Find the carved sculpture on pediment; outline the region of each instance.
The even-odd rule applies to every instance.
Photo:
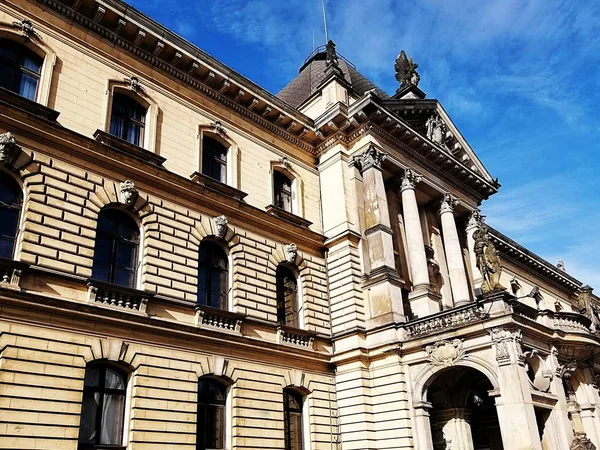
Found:
[[[215,230],[215,236],[221,239],[225,238],[226,232],[227,234],[228,224],[228,220],[226,216],[222,215],[214,218]]]
[[[134,183],[130,180],[126,180],[120,184],[120,202],[125,205],[128,206],[133,204],[137,198],[138,194],[138,191]]]
[[[500,278],[502,266],[498,253],[490,239],[488,225],[481,223],[473,234],[474,244],[474,252],[476,259],[476,265],[482,275],[483,280],[482,287],[483,292],[487,293],[506,289],[500,283]]]
[[[557,265],[556,265],[559,270],[566,272],[566,269],[565,264],[563,259],[559,259]]]
[[[425,125],[426,127],[426,137],[433,142],[439,145],[443,145],[445,140],[446,132],[446,126],[444,122],[438,113],[434,112],[427,120]]]
[[[426,352],[431,365],[436,366],[448,367],[452,366],[462,358],[464,357],[465,353],[461,339],[454,339],[450,341],[445,340],[439,341],[432,345],[426,346]]]
[[[9,132],[0,134],[0,165],[8,163],[14,154],[18,151],[19,147],[14,136]]]
[[[408,85],[418,86],[420,80],[420,76],[417,72],[418,64],[413,61],[412,57],[408,57],[403,49],[396,59],[394,68],[396,73],[395,76],[396,80],[400,83],[400,87],[398,91]]]
[[[495,327],[488,331],[494,344],[496,352],[496,359],[499,366],[504,366],[512,363],[509,345],[513,341],[515,345],[515,352],[516,362],[522,365],[525,365],[525,356],[522,350],[521,342],[522,340],[522,332],[520,329],[512,330],[499,327]]]
[[[294,264],[296,260],[298,252],[297,249],[297,245],[293,243],[292,243],[285,245],[286,261],[291,264]]]

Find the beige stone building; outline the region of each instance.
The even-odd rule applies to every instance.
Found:
[[[413,62],[402,53],[395,64],[400,89],[391,97],[366,79],[329,44],[310,55],[293,81],[274,96],[119,0],[2,0],[0,7],[0,449],[105,450],[282,449],[289,450],[418,449],[589,449],[600,446],[598,300],[589,287],[485,224],[477,207],[499,188],[438,101],[424,97]]]

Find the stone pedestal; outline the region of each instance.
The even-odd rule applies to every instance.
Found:
[[[436,422],[436,427],[440,428],[434,436],[434,444],[440,445],[447,449],[456,450],[474,450],[474,446],[471,429],[469,421],[470,410],[463,408],[453,408],[435,412]],[[438,447],[434,445],[434,449]]]

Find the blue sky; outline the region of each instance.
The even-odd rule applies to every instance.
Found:
[[[438,98],[487,168],[502,184],[500,191],[482,206],[490,224],[554,264],[562,257],[570,274],[600,290],[600,2],[593,0],[562,1],[546,0],[490,0],[482,1],[426,0],[411,1],[377,0],[327,0],[329,36],[336,42],[338,51],[353,62],[361,72],[390,94],[397,88],[393,67],[396,56],[402,48],[420,64],[421,87],[430,98]],[[325,42],[320,0],[202,0],[195,2],[172,0],[168,2],[153,0],[133,0],[131,4],[271,92],[276,93],[293,77],[312,49],[313,33],[317,46]]]

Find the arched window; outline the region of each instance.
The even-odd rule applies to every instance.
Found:
[[[125,140],[133,144],[141,147],[144,143],[145,124],[147,108],[143,106],[131,97],[122,93],[115,92],[113,96],[109,134]]]
[[[7,89],[31,100],[36,99],[43,61],[44,59],[29,49],[13,41],[6,39],[0,39],[0,87]]]
[[[226,410],[227,388],[224,384],[216,380],[208,378],[201,378],[198,383],[197,418],[197,433],[196,450],[216,450],[225,449],[226,431]]]
[[[125,405],[127,381],[127,374],[115,366],[104,363],[92,363],[87,366],[85,374],[81,417],[79,431],[78,450],[85,450],[111,448],[122,449],[125,412]]]
[[[303,450],[303,400],[302,395],[291,389],[287,388],[283,390],[284,404],[284,422],[285,444],[285,450]]]
[[[217,140],[209,136],[203,136],[202,145],[202,172],[203,174],[223,183],[227,183],[227,148]]]
[[[279,324],[285,325],[298,328],[299,326],[298,289],[296,277],[291,269],[285,266],[279,265],[276,271],[276,286],[277,308],[277,320]]]
[[[0,257],[9,259],[13,257],[16,239],[18,233],[19,221],[22,205],[22,192],[18,183],[12,178],[4,173],[0,172]]]
[[[203,305],[225,310],[228,309],[228,261],[226,253],[220,246],[215,243],[205,241],[200,244],[199,253],[198,284],[197,301],[198,305]]]
[[[273,181],[274,191],[274,206],[275,206],[289,212],[292,212],[292,181],[286,175],[279,171],[274,171],[274,177]]]
[[[100,212],[98,219],[93,263],[92,278],[100,281],[132,288],[136,286],[136,274],[138,257],[139,235],[138,225],[127,213],[114,209],[105,209]]]

